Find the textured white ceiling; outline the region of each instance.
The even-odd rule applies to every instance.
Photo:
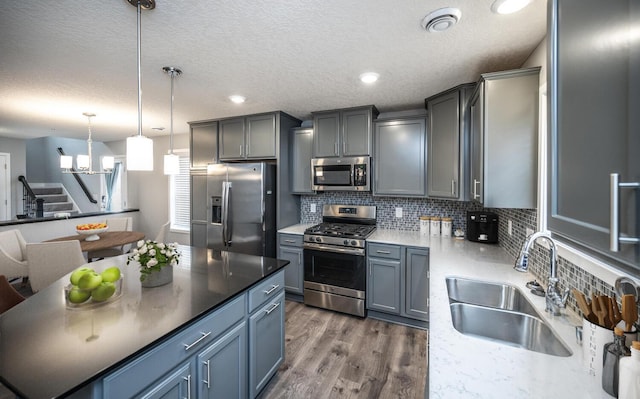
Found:
[[[175,79],[174,132],[187,133],[189,121],[281,110],[301,119],[307,119],[312,111],[373,104],[382,112],[422,108],[424,98],[456,85],[477,80],[480,73],[519,67],[546,35],[546,0],[536,0],[521,12],[503,17],[490,11],[492,0],[271,0],[157,0],[156,10],[142,12],[142,45],[143,133],[151,137],[169,132],[170,79],[162,70],[163,65],[181,67],[183,74]],[[124,0],[86,1],[82,0],[5,0],[0,3],[0,136],[25,138],[51,135],[86,138],[86,119],[81,113],[93,111],[93,138],[104,141],[119,139],[137,133],[136,8]],[[448,31],[435,34],[424,31],[419,23],[426,14],[441,7],[457,7],[463,12],[460,22]],[[377,71],[381,78],[375,85],[363,85],[357,78],[364,71]],[[227,98],[234,93],[248,97],[243,105],[232,104]],[[167,128],[161,133],[150,128],[161,126]]]

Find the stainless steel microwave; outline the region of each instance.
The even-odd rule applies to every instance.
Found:
[[[316,191],[370,191],[370,180],[371,162],[370,157],[343,157],[341,158],[316,158],[312,159],[312,189]]]

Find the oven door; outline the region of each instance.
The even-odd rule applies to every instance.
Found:
[[[312,244],[306,244],[303,251],[304,257],[304,278],[305,282],[311,282],[316,284],[343,288],[349,290],[358,291],[364,293],[366,286],[366,259],[363,250],[345,249],[338,248],[334,249],[324,246]]]

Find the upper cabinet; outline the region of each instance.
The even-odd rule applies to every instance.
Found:
[[[538,109],[539,75],[540,67],[483,74],[472,96],[469,107],[471,136],[470,195],[471,199],[478,201],[485,207],[498,208],[517,208],[534,209],[537,205]]]
[[[578,244],[582,249],[630,270],[636,275],[640,267],[640,210],[640,156],[640,42],[632,37],[640,17],[640,8],[636,0],[623,0],[604,2],[596,0],[571,1],[555,0],[549,3],[550,14],[551,66],[549,73],[550,146],[549,151],[549,202],[547,216],[548,226],[551,231]]]
[[[425,103],[428,114],[427,142],[428,160],[427,195],[431,198],[435,198],[459,200],[468,200],[468,181],[469,113],[465,111],[469,99],[476,84],[465,84],[426,99]]]
[[[200,122],[190,122],[190,154],[191,168],[197,169],[200,168],[206,168],[207,164],[212,163],[216,163],[218,158],[218,121],[202,121]]]
[[[275,159],[277,155],[276,115],[272,113],[268,114],[254,115],[223,120],[220,121],[219,144],[219,152],[220,160],[268,159]]]
[[[313,156],[317,158],[324,157],[357,156],[370,156],[372,152],[372,132],[373,120],[379,113],[373,105],[360,107],[337,110],[316,112],[313,113],[314,134],[313,141]]]
[[[290,173],[292,188],[292,192],[298,194],[310,194],[314,193],[311,183],[312,178],[311,173],[311,163],[313,147],[313,128],[309,127],[304,127],[291,129]]]
[[[374,178],[373,195],[396,196],[411,196],[424,197],[426,193],[426,122],[424,118],[410,118],[412,119],[380,120],[375,122]]]

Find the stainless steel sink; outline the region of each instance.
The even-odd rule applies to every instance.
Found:
[[[543,320],[534,307],[518,288],[507,284],[488,282],[456,277],[447,277],[446,282],[453,325],[456,330],[463,334],[489,340],[546,354],[565,357],[573,355],[571,351],[566,345]]]
[[[450,306],[453,324],[456,330],[464,334],[494,341],[546,354],[563,357],[571,356],[572,352],[541,319],[523,313],[462,303],[451,303]]]
[[[510,310],[527,314],[537,317],[539,316],[535,309],[519,289],[511,285],[474,280],[456,277],[449,277],[445,279],[450,303],[460,302],[501,309]]]

